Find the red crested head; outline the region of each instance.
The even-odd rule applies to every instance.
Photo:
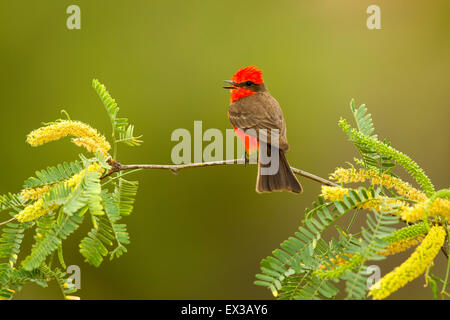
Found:
[[[258,70],[257,67],[253,66],[250,66],[239,69],[233,76],[231,80],[237,83],[245,82],[246,81],[250,81],[256,84],[260,84],[263,83],[262,72],[262,70]]]
[[[260,70],[254,66],[250,66],[239,69],[233,76],[232,79],[224,82],[230,83],[233,86],[228,86],[223,88],[231,89],[231,102],[235,101],[246,96],[254,94],[259,91],[264,91],[265,88],[262,76],[262,70]]]

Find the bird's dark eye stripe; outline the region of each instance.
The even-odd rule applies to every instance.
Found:
[[[248,86],[250,86],[254,84],[252,81],[246,81],[245,85],[246,84]]]

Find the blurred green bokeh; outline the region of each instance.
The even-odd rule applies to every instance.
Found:
[[[97,78],[106,85],[145,142],[140,148],[120,147],[118,160],[124,163],[170,163],[170,152],[175,143],[169,140],[175,128],[193,129],[193,120],[203,120],[203,128],[230,129],[226,113],[229,99],[220,82],[230,77],[240,67],[253,64],[263,68],[267,86],[284,108],[291,150],[287,156],[292,165],[325,177],[358,154],[336,124],[340,116],[351,118],[348,105],[351,98],[367,105],[374,118],[377,133],[420,164],[438,188],[448,187],[450,95],[449,84],[450,58],[450,2],[446,0],[424,1],[376,1],[381,8],[381,30],[367,30],[366,9],[373,1],[297,1],[141,1],[71,0],[19,1],[3,0],[0,4],[1,37],[0,52],[1,69],[0,76],[0,140],[0,194],[20,191],[23,180],[38,169],[76,158],[80,150],[66,140],[35,148],[25,145],[25,135],[43,123],[62,117],[59,110],[66,109],[72,118],[87,122],[109,136],[109,123],[103,107],[91,86],[92,79]],[[176,176],[164,171],[151,171],[134,174],[140,185],[134,214],[125,218],[131,237],[128,253],[118,260],[107,261],[98,269],[88,266],[78,252],[78,243],[88,229],[88,222],[64,244],[66,263],[81,266],[82,288],[78,294],[84,299],[271,299],[269,292],[252,284],[260,261],[296,230],[304,212],[319,192],[321,185],[302,179],[305,191],[301,196],[285,193],[259,195],[254,192],[256,166],[231,166],[186,170]],[[431,298],[431,290],[422,288],[425,280],[421,277],[391,297],[416,299]],[[61,298],[54,283],[48,290],[29,284],[16,297],[23,299]],[[66,8],[73,3],[81,7],[81,30],[68,30]],[[381,263],[382,273],[389,271],[407,257],[407,253]],[[445,262],[440,255],[436,271]],[[26,234],[28,247],[33,234]]]

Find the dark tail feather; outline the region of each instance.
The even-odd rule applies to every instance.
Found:
[[[296,193],[301,193],[303,188],[292,171],[283,151],[279,150],[279,169],[277,173],[273,175],[261,175],[261,165],[258,160],[258,175],[256,185],[256,191],[259,193],[266,192],[281,191],[285,190],[290,191]]]

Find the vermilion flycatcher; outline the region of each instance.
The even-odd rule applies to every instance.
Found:
[[[235,132],[245,145],[246,150],[251,153],[259,149],[258,166],[258,173],[256,185],[256,191],[260,193],[267,192],[287,190],[296,193],[302,192],[302,187],[293,173],[287,160],[285,154],[289,149],[286,134],[286,126],[282,111],[279,104],[276,99],[271,96],[264,83],[262,76],[262,71],[253,66],[239,69],[233,76],[231,80],[224,80],[232,86],[223,87],[231,90],[231,103],[228,109],[228,117],[234,128]],[[265,144],[266,148],[262,148],[269,151],[274,149],[279,159],[278,171],[274,174],[262,174],[261,170],[261,166],[268,166],[261,163],[261,151],[260,144]],[[278,130],[279,140],[276,147],[271,148],[271,141],[273,143],[271,136],[271,129]]]

